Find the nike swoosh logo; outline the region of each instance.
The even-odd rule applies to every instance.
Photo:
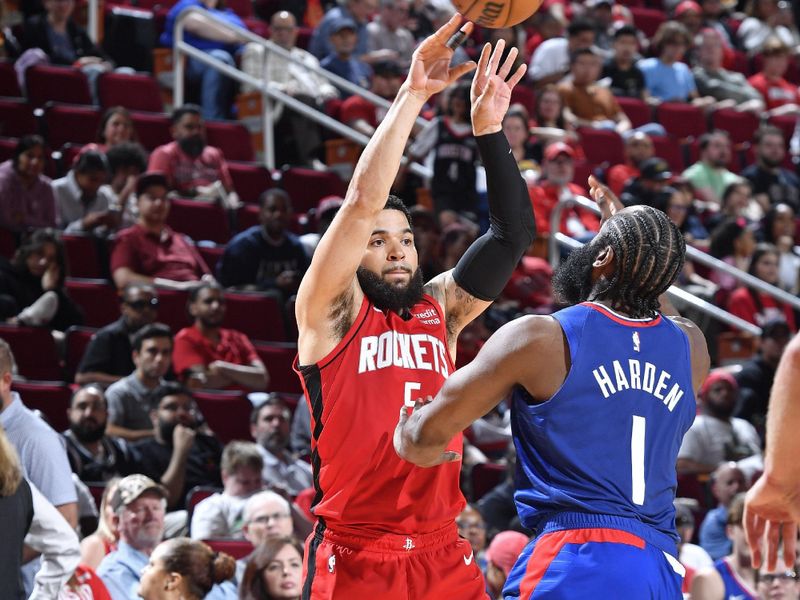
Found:
[[[464,556],[463,559],[466,566],[468,566],[472,563],[474,556],[474,550],[470,553],[469,557]]]

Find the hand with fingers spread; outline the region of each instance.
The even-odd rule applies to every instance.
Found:
[[[446,44],[449,40],[459,29],[461,18],[457,13],[435,33],[424,40],[414,52],[406,83],[409,93],[425,101],[431,96],[441,91],[462,76],[475,68],[476,64],[472,60],[452,68],[450,66],[454,51]],[[461,31],[468,37],[471,32],[474,24],[468,22],[461,27]]]
[[[500,63],[505,46],[505,41],[501,39],[496,43],[493,51],[490,43],[485,44],[482,50],[475,75],[472,82],[471,95],[473,134],[477,136],[498,132],[502,129],[502,121],[509,107],[512,91],[525,74],[527,68],[525,64],[520,65],[512,75],[511,70],[518,54],[517,48],[512,48],[501,66]]]
[[[401,409],[398,424],[395,429],[393,441],[395,450],[400,457],[419,466],[430,467],[445,463],[458,461],[462,458],[458,452],[446,451],[441,448],[429,448],[423,449],[411,442],[417,440],[422,421],[424,408],[431,403],[432,398],[428,397],[424,400],[418,400],[414,402],[413,409],[410,416],[406,404]]]
[[[601,211],[601,227],[606,221],[624,208],[624,206],[615,194],[606,186],[602,184],[592,175],[589,175],[588,181],[590,188],[590,196],[596,203]]]
[[[744,510],[743,523],[748,544],[750,548],[753,568],[759,568],[766,554],[767,570],[772,572],[776,567],[779,544],[783,543],[783,556],[787,569],[794,569],[796,543],[800,518],[800,506],[797,489],[781,486],[763,474],[747,493]]]

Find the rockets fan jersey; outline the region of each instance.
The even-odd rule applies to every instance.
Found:
[[[460,461],[429,468],[421,468],[401,459],[393,448],[393,435],[402,405],[427,396],[435,396],[454,367],[448,351],[444,313],[436,300],[425,294],[411,310],[412,316],[407,322],[393,312],[380,311],[365,297],[357,317],[347,334],[328,356],[312,366],[294,366],[301,378],[311,413],[312,441],[312,463],[316,493],[312,506],[313,513],[332,528],[400,533],[420,533],[432,531],[452,522],[466,503],[459,489]],[[447,449],[462,453],[462,439],[459,433]]]

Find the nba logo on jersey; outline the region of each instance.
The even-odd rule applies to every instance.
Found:
[[[640,352],[640,337],[638,331],[634,331],[632,335],[633,347],[635,352]]]

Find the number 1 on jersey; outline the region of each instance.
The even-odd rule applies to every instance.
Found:
[[[634,504],[643,505],[645,498],[645,470],[644,463],[646,418],[634,415],[633,417],[631,443],[631,461],[632,483],[632,500]]]
[[[404,391],[404,403],[405,407],[413,408],[415,404],[415,398],[413,392],[421,390],[421,383],[417,382],[405,382]]]

